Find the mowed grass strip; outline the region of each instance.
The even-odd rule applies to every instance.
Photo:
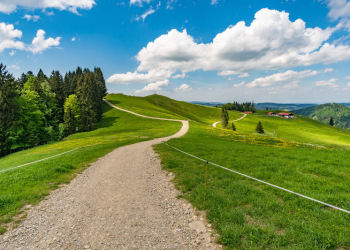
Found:
[[[256,248],[260,249],[273,248],[302,249],[338,249],[350,247],[350,215],[283,191],[243,177],[216,167],[209,165],[207,187],[206,202],[204,203],[205,169],[205,163],[185,155],[165,145],[155,145],[156,151],[160,154],[164,168],[175,173],[175,182],[178,188],[183,192],[183,196],[200,209],[206,210],[208,219],[214,226],[220,236],[220,242],[231,248]],[[261,135],[235,132],[192,123],[188,134],[181,138],[170,140],[169,144],[182,150],[207,160],[251,176],[331,204],[350,210],[350,155],[347,149],[330,147],[320,148]],[[237,131],[239,126],[240,122],[237,122]]]
[[[158,95],[152,95],[144,97],[127,96],[122,94],[108,94],[106,99],[119,107],[127,109],[137,113],[149,116],[173,119],[179,119],[190,120],[202,123],[211,124],[221,119],[221,108],[208,107],[174,100],[164,96]],[[230,116],[233,120],[234,118],[239,119],[242,115],[240,112],[230,111]]]
[[[105,110],[103,120],[96,130],[72,135],[59,142],[34,148],[9,155],[0,159],[0,170],[10,169],[0,174],[0,224],[1,230],[3,233],[5,224],[12,221],[14,216],[21,212],[21,208],[28,204],[36,204],[46,196],[52,190],[56,188],[62,183],[66,183],[73,179],[75,175],[85,169],[89,163],[93,162],[116,148],[129,144],[175,134],[182,127],[180,122],[161,121],[143,118],[114,109],[106,104],[104,106]],[[84,147],[69,153],[34,164],[11,170],[11,168],[68,151],[77,147]],[[85,147],[82,146],[99,143],[93,146]]]

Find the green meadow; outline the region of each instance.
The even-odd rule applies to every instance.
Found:
[[[220,242],[231,248],[284,248],[295,249],[346,248],[350,246],[350,215],[271,187],[224,170],[211,165],[208,166],[208,172],[206,202],[204,204],[205,177],[206,164],[172,149],[165,144],[156,146],[156,150],[160,154],[164,168],[175,173],[175,182],[178,188],[183,192],[183,196],[198,208],[207,212],[207,216],[220,236]],[[240,134],[235,132],[192,123],[189,133],[182,138],[171,140],[168,144],[207,160],[251,176],[331,204],[350,210],[350,155],[347,149],[319,148],[259,135]]]
[[[284,140],[322,146],[333,146],[350,147],[350,132],[346,130],[334,127],[328,125],[309,118],[297,115],[295,118],[290,119],[274,116],[268,116],[266,115],[268,111],[258,111],[253,114],[249,114],[243,119],[235,123],[238,132],[242,132],[251,134],[255,134],[255,128],[258,122],[261,121],[265,131],[265,136],[267,136]],[[221,127],[221,123],[219,123],[217,127]],[[231,120],[236,119],[230,117]]]
[[[0,230],[5,232],[6,224],[13,221],[15,215],[19,214],[24,206],[36,204],[53,190],[63,183],[68,183],[78,173],[85,169],[90,163],[95,161],[100,157],[121,146],[151,139],[170,135],[175,133],[181,128],[181,123],[148,119],[135,116],[112,108],[106,104],[104,106],[104,115],[102,121],[94,131],[74,134],[59,142],[26,150],[9,155],[0,159]],[[77,148],[77,150],[44,161],[14,169],[14,167],[56,155]]]
[[[144,97],[132,97],[119,94],[107,95],[108,100],[121,107],[147,116],[190,120],[190,130],[184,137],[170,140],[168,144],[209,161],[254,177],[345,209],[350,211],[350,155],[348,150],[350,143],[350,134],[347,130],[338,129],[298,115],[295,119],[285,119],[277,117],[267,117],[265,111],[259,111],[235,123],[237,131],[226,129],[211,127],[212,123],[221,120],[221,109],[207,107],[175,101],[159,95]],[[164,144],[155,146],[164,167],[168,171],[175,173],[174,182],[184,198],[190,201],[197,208],[206,212],[209,221],[220,236],[219,241],[230,249],[273,249],[277,248],[294,249],[350,249],[350,214],[335,210],[328,207],[227,171],[185,155]],[[180,123],[143,118],[113,109],[106,105],[103,121],[95,131],[73,135],[60,142],[19,152],[0,159],[0,171],[77,148],[75,151],[46,161],[0,173],[0,223],[6,226],[25,205],[38,203],[53,189],[58,187],[61,183],[67,183],[92,162],[114,149],[127,144],[173,134],[180,129]],[[262,122],[266,134],[256,134],[255,129],[258,120]],[[229,111],[230,119],[235,120],[242,116],[240,112]]]

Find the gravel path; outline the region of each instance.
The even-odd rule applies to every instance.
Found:
[[[161,169],[160,161],[151,146],[176,137],[181,136],[187,132],[189,126],[187,121],[182,121],[184,127],[176,134],[169,137],[134,144],[119,148],[99,159],[69,184],[51,193],[48,198],[28,211],[28,216],[18,227],[0,236],[0,249],[217,249],[222,247],[212,242],[210,225],[206,223],[204,218],[198,215],[190,204],[185,200],[176,198],[179,193],[174,187],[171,181],[172,176]]]

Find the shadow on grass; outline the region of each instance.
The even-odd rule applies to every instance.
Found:
[[[120,118],[121,117],[106,117],[105,114],[110,111],[114,108],[104,102],[103,108],[104,116],[100,122],[96,127],[94,130],[102,128],[105,128],[113,126],[113,125],[116,121],[116,120]]]

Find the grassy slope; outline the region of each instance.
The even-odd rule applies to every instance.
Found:
[[[180,129],[181,124],[177,122],[162,121],[142,118],[111,108],[105,103],[105,112],[101,125],[95,130],[90,132],[80,133],[67,137],[63,141],[30,149],[9,155],[0,159],[0,170],[9,169],[16,166],[44,158],[79,147],[97,143],[98,145],[83,148],[64,155],[41,162],[20,168],[0,173],[0,228],[2,223],[10,222],[15,214],[17,214],[25,204],[35,204],[48,194],[50,190],[57,188],[59,184],[67,182],[86,167],[88,163],[93,161],[118,147],[153,138],[167,136],[175,133]]]
[[[297,116],[293,119],[289,119],[278,117],[266,116],[267,111],[259,111],[252,115],[248,113],[247,117],[235,123],[238,132],[255,133],[255,128],[258,122],[261,121],[263,125],[266,135],[285,140],[325,146],[329,145],[338,146],[343,146],[347,147],[350,146],[350,132],[346,130],[333,127],[303,116]]]
[[[123,108],[145,115],[157,117],[176,119],[182,119],[191,120],[204,123],[211,124],[221,119],[221,109],[217,108],[209,107],[178,101],[176,101],[166,97],[158,95],[154,95],[143,97],[128,96],[121,94],[111,94],[105,98],[114,104],[115,104]],[[234,118],[238,118],[242,116],[240,112],[230,111],[230,117]]]

